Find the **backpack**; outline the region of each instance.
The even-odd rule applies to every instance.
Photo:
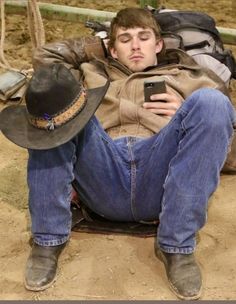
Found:
[[[150,9],[161,28],[163,38],[167,49],[172,48],[178,48],[183,50],[193,57],[198,64],[214,71],[224,82],[228,87],[231,78],[236,78],[236,63],[231,50],[225,49],[219,33],[216,27],[215,20],[210,16],[204,13],[192,11],[180,11],[165,9],[154,9],[148,6],[147,9]],[[85,26],[92,28],[96,34],[102,38],[106,38],[110,23],[108,22],[101,23],[89,20],[85,24]]]
[[[151,10],[162,30],[162,36],[165,42],[166,48],[178,48],[183,50],[193,57],[196,62],[200,65],[208,68],[214,71],[226,84],[228,86],[231,78],[236,79],[236,65],[234,57],[230,49],[225,49],[219,33],[216,27],[215,20],[210,16],[204,13],[191,11],[179,11],[163,9],[156,10],[152,9]]]

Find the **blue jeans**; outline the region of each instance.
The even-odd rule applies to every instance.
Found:
[[[148,138],[125,137],[113,140],[107,135],[95,117],[91,119],[82,132],[68,142],[56,148],[45,150],[29,150],[28,172],[29,204],[32,222],[32,232],[36,243],[45,246],[52,246],[64,243],[69,238],[71,227],[71,214],[70,210],[71,182],[76,178],[80,197],[93,211],[106,218],[115,221],[151,221],[159,219],[160,223],[157,232],[157,240],[162,250],[174,253],[190,253],[194,251],[195,245],[195,233],[205,224],[207,211],[207,203],[210,196],[215,190],[218,184],[220,171],[226,158],[235,120],[235,112],[228,98],[217,90],[211,89],[200,89],[192,94],[181,107],[166,127],[156,134]]]

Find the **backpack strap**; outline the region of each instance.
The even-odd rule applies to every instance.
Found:
[[[191,50],[192,49],[197,49],[201,48],[200,49],[205,47],[206,46],[210,46],[210,44],[208,40],[202,40],[204,41],[200,41],[200,42],[185,46],[184,45],[184,50],[187,51]]]

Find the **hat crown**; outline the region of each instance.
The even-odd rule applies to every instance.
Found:
[[[69,69],[60,64],[54,64],[50,66],[41,67],[35,71],[31,79],[27,88],[25,98],[26,102],[27,110],[32,116],[39,117],[44,117],[45,115],[54,116],[62,112],[70,106],[80,93],[82,89],[80,83],[76,80],[74,76]]]

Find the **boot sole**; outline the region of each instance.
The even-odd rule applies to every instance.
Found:
[[[181,295],[172,283],[168,278],[168,276],[167,275],[168,284],[171,290],[179,299],[184,300],[195,300],[199,299],[202,293],[202,286],[198,293],[197,295],[191,296],[185,296]],[[166,270],[167,266],[167,263],[165,257],[159,249],[155,250],[156,257],[164,264]]]

